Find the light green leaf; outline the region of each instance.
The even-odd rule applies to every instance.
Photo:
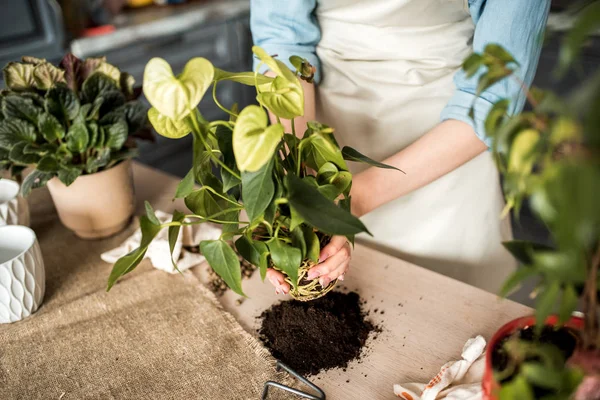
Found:
[[[75,167],[62,167],[59,171],[58,173],[58,177],[61,182],[67,186],[69,186],[80,176],[82,171],[79,168]]]
[[[33,71],[33,75],[35,86],[38,90],[48,90],[52,87],[57,83],[66,83],[64,76],[65,71],[51,64],[46,62],[47,63],[42,63],[35,66]]]
[[[147,64],[144,72],[143,87],[144,94],[152,106],[157,109],[159,113],[175,121],[179,121],[188,115],[190,111],[196,108],[206,91],[213,81],[214,71],[212,64],[204,58],[193,58],[186,65],[181,75],[175,77],[169,64],[161,58],[153,58]]]
[[[258,58],[268,66],[270,70],[274,72],[278,76],[289,82],[297,81],[295,74],[282,62],[271,57],[265,50],[258,46],[253,46],[252,51]]]
[[[318,171],[317,176],[317,182],[321,185],[332,183],[333,180],[337,175],[339,171],[335,164],[327,162],[321,166]]]
[[[148,112],[148,119],[156,131],[159,134],[170,139],[178,139],[187,136],[191,132],[191,128],[188,124],[186,119],[176,121],[161,114],[160,114],[156,108],[151,108]]]
[[[270,160],[285,131],[281,124],[277,124],[267,127],[267,114],[261,107],[254,105],[245,107],[239,115],[233,133],[232,144],[238,168],[242,172],[246,171],[253,172],[258,170]]]
[[[538,272],[534,268],[523,266],[513,272],[505,281],[499,293],[499,297],[505,297],[515,291],[525,279],[529,278],[538,274]]]
[[[365,232],[369,233],[367,229],[362,222],[351,214],[338,207],[332,202],[326,198],[313,186],[305,182],[291,174],[285,176],[285,184],[288,190],[288,200],[291,206],[309,223],[323,232],[334,235],[350,235]]]
[[[161,229],[161,227],[153,223],[145,216],[140,216],[140,227],[142,234],[140,246],[125,256],[121,257],[114,265],[108,280],[107,287],[108,292],[120,277],[134,270],[142,260],[150,244]]]
[[[205,240],[200,243],[200,248],[201,252],[206,258],[209,264],[213,269],[225,282],[232,290],[240,295],[245,296],[241,286],[241,272],[239,259],[236,254],[227,243],[221,240]]]
[[[272,157],[268,163],[255,172],[242,172],[242,196],[245,209],[251,222],[262,216],[272,199],[275,191],[272,174],[274,164]]]
[[[524,376],[518,376],[509,382],[502,385],[499,392],[499,400],[535,400],[535,398],[531,387],[528,383]]]
[[[121,149],[127,139],[128,135],[128,128],[127,123],[123,120],[121,120],[107,127],[105,127],[107,136],[106,142],[106,146],[113,150],[117,150]]]
[[[6,119],[0,122],[0,147],[9,150],[15,145],[21,142],[34,143],[36,139],[36,130],[34,126],[27,122],[19,119]]]
[[[79,113],[80,105],[79,99],[77,97],[67,86],[60,84],[50,89],[46,94],[45,99],[45,108],[47,112],[53,115],[61,121],[71,121],[75,119]]]
[[[274,78],[266,76],[263,74],[256,74],[256,81],[254,72],[230,72],[222,70],[218,68],[214,68],[214,80],[217,81],[228,80],[251,86],[255,86],[256,82],[258,82],[258,85],[270,84]]]
[[[39,131],[48,142],[53,142],[58,139],[62,139],[65,135],[65,129],[60,123],[52,114],[46,113],[42,113],[38,119],[38,127]]]
[[[484,53],[488,54],[500,60],[504,63],[508,64],[509,63],[514,63],[518,65],[517,61],[513,57],[511,54],[506,51],[503,47],[495,43],[491,43],[486,45],[484,49]]]
[[[304,115],[304,99],[303,90],[298,81],[294,82],[289,82],[280,77],[276,77],[270,86],[268,91],[260,92],[257,96],[257,101],[269,109],[272,113],[281,118],[288,119],[292,119]]]
[[[178,184],[174,198],[184,198],[193,192],[195,184],[194,173],[194,169],[192,168],[179,184]]]
[[[399,171],[404,172],[398,168],[376,161],[362,154],[356,150],[346,145],[342,150],[342,155],[345,160],[359,162],[363,163],[380,168],[387,169],[394,169]]]
[[[75,124],[70,127],[66,136],[67,142],[67,146],[70,151],[77,153],[81,153],[87,148],[89,137],[86,125],[82,124]]]
[[[160,222],[156,216],[153,208],[149,202],[145,201],[144,203],[145,207],[146,215],[149,221],[154,224],[156,225],[160,225]]]
[[[508,172],[516,172],[525,175],[529,174],[533,168],[536,159],[536,155],[534,151],[540,139],[540,135],[539,131],[532,129],[527,129],[518,133],[512,144],[509,157],[508,166]]]
[[[520,367],[520,374],[525,377],[527,381],[539,387],[557,390],[561,388],[562,381],[562,377],[561,373],[551,368],[535,362],[525,362]]]
[[[34,66],[30,64],[23,64],[14,62],[10,62],[3,68],[3,76],[6,86],[13,91],[22,91],[31,89],[34,84],[33,72]]]
[[[291,281],[293,286],[296,287],[298,283],[298,270],[302,261],[302,257],[301,250],[288,245],[277,239],[274,238],[267,242],[271,254],[271,258],[275,266],[287,274]]]
[[[560,304],[559,317],[559,323],[566,323],[569,319],[576,308],[578,303],[579,299],[578,295],[573,285],[568,284],[564,288]]]
[[[116,86],[120,87],[121,74],[120,70],[116,67],[106,62],[102,62],[97,68],[94,72],[97,73],[101,73],[108,77],[115,82]]]
[[[175,269],[178,270],[176,260],[173,259],[173,253],[181,227],[181,225],[176,225],[172,226],[169,226],[168,231],[168,237],[169,245],[171,256],[172,263]],[[185,213],[175,210],[173,214],[172,222],[182,222],[185,218]]]
[[[336,165],[339,170],[344,171],[348,171],[348,168],[341,151],[336,145],[323,134],[319,132],[314,132],[308,137],[301,140],[303,158],[308,166],[318,172],[326,163],[330,162]]]
[[[536,329],[538,333],[540,332],[543,327],[548,316],[554,311],[555,307],[560,291],[560,282],[555,281],[544,287],[539,295],[535,306],[536,310],[535,314],[536,316]]]

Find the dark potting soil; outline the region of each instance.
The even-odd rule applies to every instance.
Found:
[[[579,335],[575,330],[565,327],[561,327],[545,326],[537,339],[540,343],[551,344],[557,347],[562,353],[566,362],[573,353],[577,345]],[[518,330],[514,335],[505,337],[496,344],[492,353],[492,364],[495,371],[501,371],[505,370],[509,362],[510,356],[505,349],[504,346],[507,341],[516,338],[528,342],[532,342],[536,340],[535,327],[531,326]],[[542,388],[534,387],[535,398],[540,398],[552,392]],[[514,373],[501,381],[500,383],[504,383],[510,381],[518,371],[518,366]],[[537,361],[535,359],[528,359],[525,361]]]
[[[262,324],[259,330],[260,338],[270,350],[272,355],[302,375],[313,375],[322,370],[339,367],[346,368],[349,362],[360,357],[362,349],[365,345],[369,334],[374,331],[381,332],[381,329],[368,320],[366,314],[361,310],[359,294],[355,293],[331,292],[324,297],[308,302],[301,302],[296,300],[286,301],[273,306],[261,314]]]

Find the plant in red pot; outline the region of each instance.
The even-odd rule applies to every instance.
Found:
[[[531,110],[510,116],[511,99],[499,99],[492,107],[485,121],[486,132],[493,138],[493,149],[504,177],[504,190],[507,200],[506,214],[513,208],[517,214],[524,199],[528,199],[533,212],[549,229],[553,243],[552,247],[524,241],[506,242],[505,246],[523,265],[505,282],[501,295],[507,296],[525,279],[537,279],[535,315],[517,319],[500,328],[490,342],[487,350],[486,369],[483,383],[484,399],[570,399],[583,400],[600,399],[600,333],[599,329],[600,205],[600,70],[568,97],[564,99],[549,91],[536,88],[528,90],[513,73],[518,66],[513,56],[499,46],[490,43],[481,54],[472,54],[463,64],[464,72],[471,77],[480,72],[478,88],[479,92],[498,82],[523,85]],[[600,26],[600,1],[582,9],[575,29],[567,34],[559,56],[558,75],[569,71],[588,33]],[[574,313],[579,304],[583,307],[581,317]]]

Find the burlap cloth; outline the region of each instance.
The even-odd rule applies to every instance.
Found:
[[[64,399],[259,399],[265,381],[282,379],[275,374],[274,361],[256,339],[242,329],[233,317],[222,309],[212,293],[207,290],[191,272],[172,275],[151,268],[147,261],[117,284],[109,294],[105,292],[106,281],[112,266],[101,261],[99,256],[102,252],[115,247],[131,234],[133,227],[113,238],[97,241],[79,240],[59,223],[47,190],[34,191],[29,201],[32,212],[32,226],[39,238],[45,262],[47,288],[43,305],[33,316],[20,322],[0,325],[0,400]]]

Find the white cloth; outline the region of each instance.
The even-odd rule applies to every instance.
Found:
[[[317,115],[319,120],[335,128],[336,137],[341,145],[351,146],[370,157],[380,161],[408,146],[440,122],[440,113],[454,92],[453,76],[460,68],[462,61],[472,50],[470,44],[475,26],[462,0],[320,0],[316,11],[322,35],[316,50],[322,65],[323,78],[317,89]],[[385,252],[486,290],[496,292],[504,280],[516,267],[516,263],[500,242],[512,239],[510,221],[499,217],[504,206],[498,173],[490,152],[485,152],[459,168],[424,187],[375,210],[361,218],[374,237],[359,235],[358,239]],[[353,173],[362,170],[361,164],[349,163]],[[420,171],[407,171],[409,175]]]
[[[426,384],[422,383],[414,383],[398,384],[394,385],[394,394],[398,397],[405,400],[434,400],[438,399],[453,400],[480,400],[482,396],[481,382],[483,377],[485,361],[484,350],[486,346],[486,341],[481,335],[476,337],[469,339],[463,347],[461,360],[448,362],[441,368],[439,373]]]
[[[185,250],[182,246],[196,246],[203,240],[218,240],[222,232],[221,229],[210,224],[197,224],[199,225],[185,226],[181,228],[173,251],[173,260],[176,260],[179,271],[183,271],[200,264],[206,260],[202,255]],[[161,230],[149,246],[144,258],[149,258],[153,266],[158,269],[171,273],[177,272],[172,263],[168,239],[168,229]],[[141,230],[137,229],[135,233],[125,240],[125,242],[118,247],[101,254],[102,260],[108,263],[115,263],[118,259],[127,254],[139,246],[142,237]],[[161,211],[156,211],[156,215],[161,223],[172,221],[172,215]]]

